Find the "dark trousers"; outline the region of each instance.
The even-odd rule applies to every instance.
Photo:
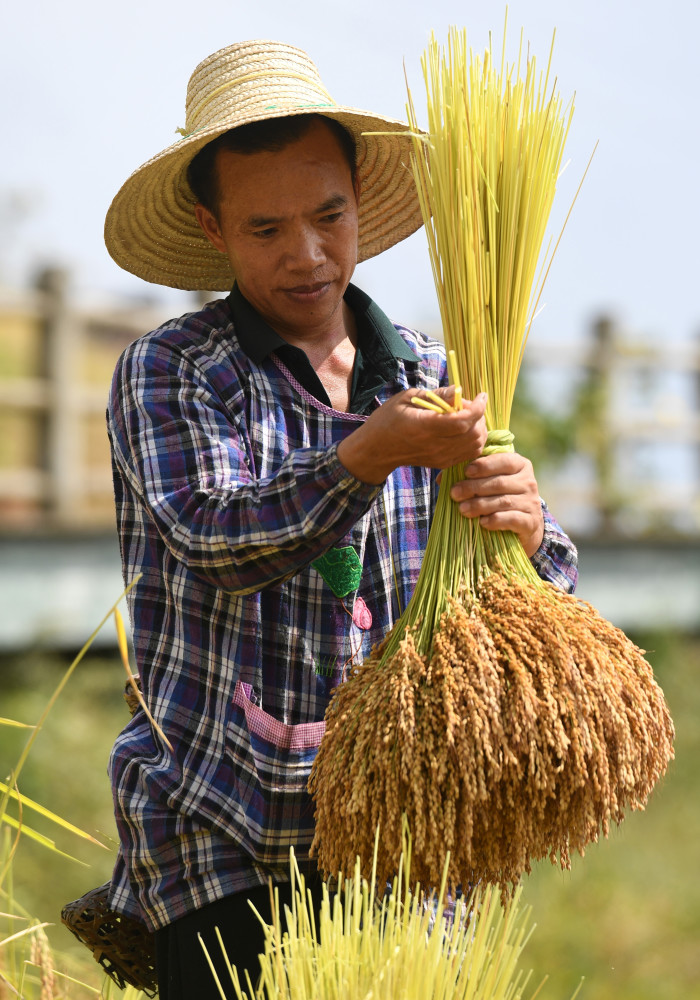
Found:
[[[226,997],[236,997],[215,931],[218,926],[230,964],[237,968],[242,989],[246,990],[245,970],[247,969],[254,987],[260,974],[259,955],[263,953],[265,936],[260,922],[249,906],[249,899],[268,925],[272,923],[269,888],[265,886],[230,896],[191,913],[156,932],[155,937],[159,1000],[222,1000],[198,937],[200,933],[214,964]],[[306,889],[312,893],[316,914],[320,912],[322,896],[322,882],[319,876],[306,879]],[[280,914],[284,930],[284,905],[291,906],[291,886],[287,883],[278,884]]]

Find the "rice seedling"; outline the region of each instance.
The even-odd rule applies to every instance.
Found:
[[[450,498],[450,487],[465,476],[463,466],[445,471],[423,564],[412,600],[387,638],[335,693],[326,715],[327,729],[309,781],[316,808],[316,834],[312,848],[324,873],[352,872],[358,855],[366,874],[373,857],[372,831],[379,827],[378,871],[389,879],[400,861],[402,816],[407,815],[414,841],[413,874],[424,885],[438,885],[447,855],[450,885],[488,881],[511,893],[533,860],[547,857],[568,868],[572,849],[581,853],[632,809],[641,809],[673,756],[673,726],[664,698],[640,649],[593,608],[541,581],[514,534],[488,531],[460,514]],[[564,109],[551,77],[551,57],[545,74],[538,75],[534,57],[521,51],[516,64],[495,64],[490,45],[482,59],[467,49],[466,33],[453,28],[444,51],[433,38],[422,60],[428,103],[428,129],[420,133],[410,89],[407,108],[412,131],[414,175],[419,192],[454,384],[471,396],[488,392],[486,450],[513,450],[509,413],[526,340],[552,254],[540,258],[574,105]]]
[[[245,985],[229,963],[229,982],[216,979],[222,1000],[398,1000],[521,1000],[531,978],[519,967],[523,950],[531,934],[529,908],[521,907],[519,893],[503,907],[493,887],[477,887],[468,897],[450,901],[445,895],[447,867],[438,893],[425,893],[412,880],[410,840],[404,827],[403,850],[390,891],[385,891],[374,864],[369,879],[363,878],[358,858],[352,876],[337,881],[333,892],[327,881],[318,918],[292,851],[290,871],[294,891],[292,906],[280,914],[279,899],[274,899],[272,925],[261,920],[265,933],[265,949],[260,958],[261,974],[256,987],[247,975]],[[225,934],[219,934],[219,944],[225,956]]]

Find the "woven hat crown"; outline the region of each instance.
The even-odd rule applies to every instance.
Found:
[[[223,120],[268,118],[274,115],[334,108],[335,103],[322,83],[317,68],[305,52],[292,46],[276,42],[250,42],[227,47],[213,54],[197,66],[189,81],[186,100],[186,119],[185,134],[189,135]]]

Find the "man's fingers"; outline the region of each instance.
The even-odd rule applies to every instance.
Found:
[[[484,415],[488,398],[486,393],[479,393],[474,400],[466,400],[459,397],[460,407],[455,410],[456,396],[456,386],[448,386],[430,390],[426,389],[411,391],[411,402],[415,405],[419,405],[426,409],[435,408],[436,412],[452,413],[456,412],[462,414],[465,410],[473,419],[478,419]]]
[[[530,527],[530,521],[529,516],[521,512],[515,511],[507,511],[499,510],[489,514],[482,514],[479,518],[480,524],[484,527],[490,530],[509,530],[518,533]]]
[[[520,496],[511,494],[477,495],[463,498],[457,501],[459,505],[461,512],[469,516],[482,516],[497,512],[513,512],[524,511]],[[451,498],[455,499],[453,493]]]
[[[499,476],[491,476],[483,479],[471,479],[460,482],[454,485],[451,492],[452,499],[456,501],[463,501],[475,498],[489,498],[524,496],[535,493],[530,484],[515,477]]]
[[[527,459],[515,452],[504,452],[480,457],[474,460],[467,469],[467,476],[471,479],[487,478],[497,475],[514,475],[526,471],[531,465]]]

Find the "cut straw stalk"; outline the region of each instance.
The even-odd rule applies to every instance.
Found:
[[[149,710],[140,689],[137,676],[133,674],[130,666],[127,639],[123,619],[119,610],[115,607],[114,614],[120,654],[127,677],[128,685],[133,697],[145,714],[153,728],[171,752],[173,752],[173,746]]]
[[[316,803],[316,834],[312,849],[325,873],[351,872],[358,855],[367,871],[374,851],[370,833],[379,825],[378,866],[382,877],[394,871],[401,851],[400,818],[406,813],[414,839],[413,873],[425,884],[438,884],[448,850],[450,879],[455,883],[484,879],[509,891],[536,858],[549,856],[567,868],[572,850],[582,852],[629,809],[641,809],[672,756],[673,727],[663,696],[643,655],[628,638],[591,608],[540,580],[514,534],[483,531],[478,522],[463,518],[448,494],[465,470],[445,470],[420,575],[410,604],[378,650],[336,691],[328,711],[326,733],[312,771],[310,787]],[[422,61],[428,97],[428,132],[420,134],[410,90],[408,112],[414,131],[414,172],[422,207],[453,381],[463,385],[470,398],[486,390],[490,450],[512,449],[506,438],[514,391],[532,316],[541,291],[538,265],[573,107],[565,111],[547,74],[538,78],[533,57],[510,66],[494,69],[490,48],[481,59],[467,52],[465,32],[451,31],[446,52],[433,39]]]

